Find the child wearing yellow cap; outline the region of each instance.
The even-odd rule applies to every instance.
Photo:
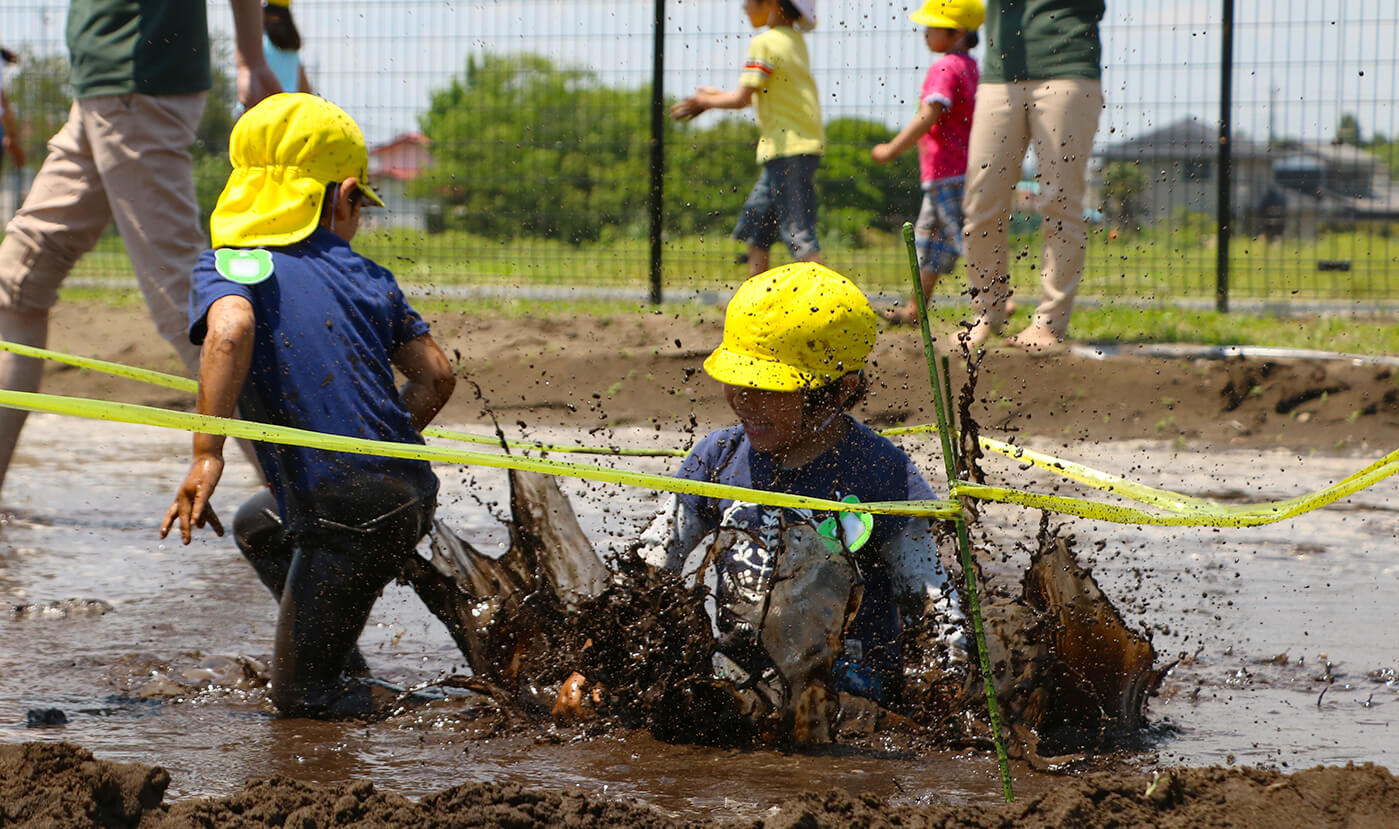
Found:
[[[847,413],[866,393],[865,363],[876,339],[876,317],[863,293],[845,277],[816,263],[796,263],[772,269],[743,283],[727,307],[722,344],[703,362],[706,373],[724,385],[725,396],[739,423],[709,434],[686,456],[677,477],[834,500],[882,501],[935,498],[933,491],[904,452]],[[717,574],[716,622],[720,635],[719,673],[743,685],[773,678],[753,629],[734,608],[766,599],[786,528],[804,522],[848,551],[863,582],[863,595],[845,630],[834,679],[836,688],[884,703],[898,695],[903,676],[901,600],[913,596],[920,612],[937,617],[949,662],[965,659],[962,613],[942,565],[930,519],[877,515],[868,523],[849,513],[838,516],[726,499],[674,494],[642,537],[641,555],[647,563],[679,572],[700,541],[717,531],[730,540],[709,555]]]
[[[360,129],[342,109],[315,96],[296,93],[271,96],[244,114],[230,136],[233,171],[210,219],[213,250],[203,252],[191,276],[189,337],[202,351],[197,408],[203,414],[232,418],[236,408],[249,420],[367,439],[422,444],[420,432],[445,405],[454,387],[453,369],[389,271],[351,250],[364,200],[383,205],[366,180],[367,154]],[[233,522],[237,544],[280,603],[271,679],[271,701],[285,715],[327,717],[361,716],[374,710],[376,691],[356,644],[374,601],[431,525],[439,482],[426,461],[332,452],[297,446],[258,442],[257,455],[271,489],[248,500]],[[190,468],[160,526],[161,538],[177,523],[187,545],[194,527],[209,525],[221,536],[224,530],[210,502],[223,470],[222,436],[195,434]],[[396,367],[407,381],[395,389]]]
[[[920,87],[918,112],[891,141],[876,145],[870,153],[875,163],[886,164],[916,144],[918,151],[921,187],[924,195],[915,227],[915,241],[919,259],[921,290],[925,301],[929,301],[941,274],[951,273],[962,250],[962,203],[979,69],[968,51],[979,43],[977,32],[986,15],[981,0],[928,0],[909,17],[924,28],[924,39],[929,51],[943,55],[931,65]],[[906,306],[891,310],[885,317],[897,324],[915,324],[918,320],[918,302],[915,296]]]

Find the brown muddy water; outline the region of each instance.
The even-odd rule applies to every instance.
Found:
[[[370,780],[413,797],[465,782],[498,781],[639,797],[677,815],[747,817],[794,793],[840,788],[905,801],[992,802],[1001,795],[993,756],[976,752],[912,754],[841,749],[801,755],[666,745],[635,733],[594,736],[536,726],[485,739],[469,698],[446,699],[372,724],[277,720],[240,668],[270,656],[275,606],[229,540],[201,534],[190,548],[157,540],[155,529],[185,468],[188,439],[183,433],[33,415],[5,487],[6,521],[0,527],[0,625],[0,741],[61,740],[78,743],[105,759],[163,765],[173,776],[167,799],[232,792],[249,779],[279,773],[310,781]],[[1078,538],[1079,556],[1134,627],[1150,629],[1162,657],[1180,660],[1148,707],[1153,727],[1138,751],[1109,759],[1108,766],[1247,764],[1297,768],[1364,760],[1399,769],[1399,635],[1399,481],[1390,480],[1321,512],[1254,529],[1145,528],[1065,521]],[[1155,443],[1036,447],[1159,486],[1220,499],[1281,498],[1318,488],[1371,460],[1274,453],[1194,455]],[[375,609],[360,645],[379,677],[408,686],[464,671],[464,661],[441,626],[407,588],[392,585]],[[508,511],[505,474],[495,470],[441,467],[444,490],[440,516],[482,551],[503,550],[508,536],[495,517]],[[567,482],[578,515],[599,549],[617,549],[641,529],[659,499],[652,492]],[[990,506],[982,523],[1006,542],[1031,543],[1039,515],[1010,507]],[[1078,489],[994,458],[985,462],[990,481],[1070,495]],[[256,486],[245,464],[233,460],[215,501],[225,521]],[[612,436],[621,445],[679,444],[685,436],[636,431]],[[1056,778],[1015,767],[1017,790],[1026,793],[1052,787]],[[924,444],[905,443],[936,486],[941,463]],[[27,713],[56,707],[68,718],[65,725],[30,727]],[[992,576],[1009,585],[1025,556],[987,564]],[[627,460],[626,468],[665,471],[676,462]]]

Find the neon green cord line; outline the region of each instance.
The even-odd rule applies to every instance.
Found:
[[[147,406],[46,394],[0,390],[0,405],[23,410],[76,416],[90,419],[128,423],[343,452],[521,470],[707,497],[725,498],[782,507],[838,512],[862,512],[944,519],[959,513],[959,507],[950,501],[926,500],[849,503],[615,469],[577,462],[522,457],[469,450],[362,439],[260,423],[169,410]]]
[[[1283,520],[1324,506],[1399,473],[1399,451],[1393,452],[1333,485],[1313,493],[1283,500],[1246,505],[1227,505],[1163,489],[1154,488],[1076,463],[982,436],[981,447],[1110,494],[1164,510],[1167,516],[1125,506],[957,481],[952,495],[1013,504],[1115,523],[1184,526],[1254,526]],[[197,392],[196,380],[116,363],[0,341],[0,351],[53,361],[189,393]],[[561,453],[579,453],[621,456],[684,456],[681,450],[620,449],[509,440],[505,443],[512,448]],[[500,446],[499,438],[429,427],[423,435],[482,445]],[[891,436],[937,433],[934,424],[884,429],[880,434]],[[476,457],[499,459],[498,455],[466,453],[463,460],[443,459],[447,462],[474,464]],[[755,490],[745,501],[783,506],[771,500],[757,500],[759,495],[773,495]],[[878,511],[845,504],[844,511]],[[231,421],[260,429],[277,429],[272,426]],[[244,435],[214,430],[188,429],[237,436]],[[674,486],[655,486],[656,490],[681,491]],[[677,480],[662,476],[651,476],[660,481]],[[933,515],[922,511],[898,514]],[[622,473],[608,469],[609,475],[642,473]],[[84,401],[91,405],[102,405],[102,401]],[[126,422],[143,423],[148,421],[133,419]],[[54,396],[58,400],[81,400]],[[938,504],[952,502],[908,502]]]
[[[196,380],[153,370],[149,370],[94,358],[84,357],[0,340],[0,350],[23,356],[47,360],[193,394],[197,392],[198,384]],[[550,444],[544,442],[507,440],[506,444],[513,448],[562,453],[594,454],[620,456],[684,456],[686,452],[679,450],[629,449]],[[453,431],[431,426],[423,430],[423,435],[482,445],[499,446],[501,441],[495,437]]]

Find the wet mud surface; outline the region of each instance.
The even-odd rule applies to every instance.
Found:
[[[1367,763],[1399,768],[1394,731],[1399,704],[1398,652],[1387,620],[1399,602],[1399,507],[1390,481],[1318,513],[1250,531],[1141,528],[1065,520],[1058,528],[1130,631],[1150,635],[1162,684],[1146,701],[1144,727],[1112,748],[1012,763],[1018,802],[1003,808],[994,757],[972,727],[962,742],[917,740],[886,723],[867,728],[853,717],[832,747],[713,747],[656,740],[642,718],[548,725],[553,688],[511,685],[507,706],[488,687],[450,680],[469,673],[459,644],[407,587],[389,587],[360,643],[377,675],[404,687],[431,686],[374,723],[323,723],[272,718],[264,687],[276,607],[228,540],[205,536],[188,548],[158,543],[153,530],[184,467],[187,436],[38,415],[32,419],[7,485],[0,563],[0,803],[31,810],[0,815],[48,825],[563,825],[563,815],[580,825],[1067,825],[1382,825],[1395,809],[1395,778]],[[1384,399],[1396,382],[1375,367],[1279,364],[1271,368],[1186,361],[1025,363],[1016,355],[995,355],[984,364],[977,402],[986,433],[1189,494],[1236,501],[1286,497],[1323,486],[1399,444],[1399,418]],[[729,420],[706,380],[684,373],[717,338],[718,327],[656,328],[648,321],[565,332],[518,322],[460,333],[459,347],[509,435],[674,448]],[[510,490],[503,472],[445,467],[441,518],[482,553],[499,556],[510,548]],[[601,553],[622,551],[655,509],[655,493],[565,482],[583,531]],[[988,504],[980,525],[991,538],[982,566],[994,599],[1013,604],[1038,543],[1039,515]],[[900,362],[902,332],[882,338],[877,392],[858,414],[877,424],[932,421],[931,407],[909,401],[927,385],[914,361]],[[114,334],[97,343],[93,327],[55,329],[54,347],[170,370],[139,334],[143,316],[112,312]],[[62,370],[45,390],[182,406],[183,396]],[[1056,494],[1088,493],[1000,458],[988,458],[987,480]],[[580,647],[630,627],[628,604],[591,630],[568,631],[571,653],[601,661],[617,649]],[[228,514],[256,488],[246,470],[233,462],[215,507]],[[445,423],[481,433],[481,406],[465,387]],[[903,440],[936,489],[943,489],[935,446]],[[614,465],[665,473],[673,461],[609,459]],[[623,343],[606,362],[588,351],[615,333]],[[556,677],[572,665],[542,663],[523,675]],[[592,663],[592,673],[635,671],[637,665]],[[631,687],[644,690],[654,678],[634,672]],[[683,703],[653,700],[663,714]],[[1066,648],[1071,634],[1045,638]]]
[[[1003,805],[958,805],[935,802],[897,806],[877,797],[830,791],[783,799],[755,820],[676,819],[647,804],[577,791],[552,792],[509,784],[465,784],[411,800],[366,780],[338,785],[304,783],[282,775],[254,781],[232,796],[165,802],[162,798],[170,777],[163,768],[100,760],[81,747],[65,743],[27,743],[0,748],[0,816],[21,825],[130,827],[142,829],[237,826],[294,827],[444,827],[752,827],[1009,827],[1074,826],[1249,827],[1282,825],[1388,827],[1399,810],[1399,780],[1382,768],[1370,765],[1310,769],[1291,774],[1252,768],[1165,769],[1150,775],[1097,773],[1060,781],[1052,790]]]

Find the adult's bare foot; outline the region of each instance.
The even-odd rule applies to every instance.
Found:
[[[970,349],[980,348],[990,337],[993,333],[997,333],[985,318],[979,317],[974,322],[970,329],[957,332],[953,339],[957,343],[965,346]]]
[[[1063,341],[1056,333],[1046,326],[1034,323],[1016,335],[1007,339],[1008,344],[1027,351],[1043,353],[1058,351],[1063,349]]]

